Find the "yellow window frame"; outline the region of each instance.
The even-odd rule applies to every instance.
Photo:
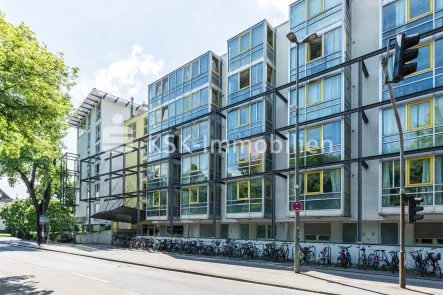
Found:
[[[250,198],[250,180],[241,180],[243,181],[238,181],[237,184],[237,200],[249,200]],[[246,197],[241,198],[240,195],[240,185],[243,183],[247,183],[248,187],[248,196]]]
[[[265,179],[265,185],[264,189],[265,193],[265,198],[269,200],[272,200],[272,181],[268,179]],[[269,183],[270,185],[270,194],[269,197],[266,193],[266,183]]]
[[[220,59],[215,56],[212,53],[211,58],[211,64],[212,66],[212,62],[214,59],[214,57],[217,62],[217,67],[218,71],[214,71],[214,68],[212,68],[212,71],[217,74],[219,75],[220,73]]]
[[[251,49],[252,34],[251,30],[249,30],[243,33],[239,36],[239,54],[241,54]],[[241,49],[242,47],[242,40],[243,36],[247,35],[248,33],[249,35],[249,47],[246,49],[242,51]]]
[[[159,179],[161,175],[161,165],[159,164],[155,164],[154,167],[154,172],[153,170],[154,174],[154,179]],[[156,168],[158,167],[159,174],[157,178],[156,176],[156,171],[157,169]]]
[[[273,45],[272,45],[268,42],[268,38],[267,31],[266,32],[266,41],[269,46],[274,49],[275,45],[275,32],[273,28],[268,24],[267,25],[267,29],[269,28],[272,32],[273,33],[272,36],[273,40],[272,41]]]
[[[321,170],[317,170],[319,171],[306,172],[305,175],[305,194],[308,195],[319,194],[323,193],[323,171]],[[316,192],[308,192],[308,176],[312,174],[319,174],[320,176],[320,191]]]
[[[322,103],[323,101],[323,80],[321,80],[308,84],[305,88],[305,92],[306,96],[305,99],[305,103],[307,107]],[[309,87],[316,84],[320,84],[320,100],[317,102],[310,104],[308,103],[309,99]]]
[[[220,92],[216,89],[213,87],[211,87],[211,104],[213,104],[215,106],[219,107],[220,105]],[[214,97],[214,91],[215,91],[217,95],[216,94],[217,98],[217,103],[218,104],[214,103],[213,95]]]
[[[191,78],[193,78],[199,75],[200,75],[200,61],[199,59],[197,60],[192,62],[191,65]],[[197,62],[198,72],[195,76],[193,74],[194,66]]]
[[[242,163],[249,162],[250,160],[250,146],[249,142],[247,142],[242,145],[241,144],[237,145],[237,154],[238,152],[237,159],[238,163]],[[247,155],[248,155],[246,160],[242,160],[240,159],[241,151],[241,147],[244,146],[246,150],[246,145],[247,147]]]
[[[430,57],[429,64],[430,64],[429,68],[418,71],[411,74],[406,77],[412,77],[423,73],[429,71],[433,69],[433,62],[434,64],[433,57],[433,41],[431,41],[412,47],[415,49],[419,49],[423,47],[425,47],[429,45],[430,54],[429,59]]]
[[[191,110],[191,104],[192,104],[191,100],[191,96],[189,95],[185,96],[184,96],[182,100],[182,113],[183,113],[187,112]],[[188,98],[189,102],[189,104],[187,105],[189,105],[188,109],[185,109],[185,103],[184,105],[185,98]]]
[[[317,125],[319,126],[315,126],[307,128],[306,127],[305,146],[306,151],[315,150],[322,148],[323,148],[323,125]],[[309,147],[308,142],[309,144],[309,138],[308,133],[309,135],[309,130],[313,130],[314,129],[320,129],[320,146],[313,146]]]
[[[407,4],[407,21],[410,22],[415,20],[424,16],[432,13],[433,11],[433,4],[434,0],[429,0],[430,4],[430,8],[429,11],[415,17],[411,18],[410,15],[410,0],[406,0]]]
[[[183,79],[182,78],[183,83],[189,81],[192,77],[192,67],[191,63],[183,67],[182,73],[182,77]],[[190,73],[189,78],[188,80],[185,80],[185,69],[188,68],[189,68]]]
[[[407,130],[410,131],[419,130],[432,127],[434,119],[433,118],[433,100],[431,99],[425,99],[427,100],[423,100],[407,104]],[[423,126],[412,128],[410,128],[410,122],[411,124],[410,117],[410,110],[411,106],[418,105],[418,104],[427,103],[425,102],[429,102],[430,106],[429,105],[430,111],[430,124]]]
[[[306,0],[306,20],[307,20],[316,16],[322,13],[323,11],[324,13],[324,0],[320,0],[321,2],[321,8],[319,12],[315,14],[314,14],[311,16],[309,16],[309,1],[311,0]]]
[[[311,44],[310,42],[306,43],[306,47],[305,45],[306,51],[306,55],[305,53],[306,59],[306,64],[317,60],[324,57],[324,34],[319,37],[320,39],[321,37],[321,56],[318,57],[314,59],[310,59],[310,48]]]
[[[241,127],[246,125],[250,123],[250,109],[249,105],[242,107],[237,110],[238,114],[238,127]],[[247,107],[248,113],[248,118],[246,123],[242,124],[240,124],[241,120],[241,110],[246,109]]]
[[[153,195],[153,207],[159,207],[160,205],[160,192],[154,192]],[[156,201],[157,199],[157,203]]]
[[[174,206],[177,207],[179,206],[180,201],[180,197],[181,197],[179,192],[175,192],[174,195]]]
[[[197,187],[190,187],[189,190],[189,203],[192,204],[198,204],[199,202],[199,188]],[[196,201],[193,202],[192,199],[192,193],[191,193],[194,189],[196,193]]]
[[[190,171],[193,172],[199,171],[199,155],[194,155],[190,157]],[[192,167],[192,160],[193,158],[197,158],[197,162],[198,162],[197,167],[198,168],[193,170]]]
[[[433,156],[422,156],[424,157],[420,157],[410,158],[406,159],[407,166],[406,173],[407,174],[406,178],[407,182],[407,186],[421,186],[432,185],[434,181],[434,169]],[[411,184],[410,179],[410,162],[412,161],[423,160],[425,159],[429,159],[430,163],[429,168],[430,166],[430,181],[428,182],[415,184]]]
[[[238,73],[238,91],[239,91],[251,86],[251,69],[249,68],[247,69],[246,69]],[[241,78],[240,78],[242,73],[246,72],[247,70],[249,73],[249,84],[246,86],[242,88],[240,88],[240,84]]]
[[[190,127],[191,140],[195,140],[200,138],[200,123],[194,123],[196,124],[191,124]],[[192,130],[193,126],[197,126],[198,136],[199,137],[195,137],[194,139]]]

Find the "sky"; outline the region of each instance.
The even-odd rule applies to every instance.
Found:
[[[260,21],[266,18],[274,27],[288,20],[289,4],[297,0],[168,0],[164,1],[144,0],[87,0],[68,1],[52,0],[0,0],[0,11],[6,14],[6,20],[16,26],[22,21],[33,30],[40,41],[46,43],[50,52],[63,52],[66,65],[79,67],[80,71],[77,84],[71,91],[73,106],[79,106],[91,89],[95,88],[127,99],[134,97],[135,102],[140,104],[148,99],[148,85],[159,78],[210,50],[221,56],[227,52],[227,40]],[[12,197],[27,197],[26,189],[23,183],[10,188],[6,178],[0,178],[0,188]],[[71,128],[64,142],[68,152],[76,153],[76,130]]]

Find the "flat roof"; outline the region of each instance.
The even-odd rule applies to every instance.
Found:
[[[131,104],[131,100],[124,99],[119,97],[97,89],[94,87],[81,104],[76,110],[75,115],[68,118],[68,124],[72,127],[78,127],[84,119],[90,112],[95,106],[99,102],[104,99],[123,105],[127,107]],[[134,107],[136,111],[147,111],[147,110],[145,105],[141,105],[134,103]]]

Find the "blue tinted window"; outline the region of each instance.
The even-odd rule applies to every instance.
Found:
[[[403,24],[405,23],[406,17],[405,0],[400,0],[383,7],[383,13],[382,11],[383,17],[383,31],[385,31]]]
[[[306,20],[306,1],[302,1],[302,2],[291,7],[291,13],[290,17],[291,27],[292,28]]]
[[[443,54],[435,54],[435,68],[443,66]],[[440,39],[435,41],[435,51],[436,53],[443,52],[443,39]],[[443,1],[442,2],[443,4]]]
[[[208,104],[208,97],[209,95],[208,88],[203,88],[205,89],[200,90],[200,106]]]
[[[238,38],[236,38],[232,40],[228,43],[228,50],[229,58],[231,58],[237,56],[239,54],[238,49],[239,49],[239,45],[238,42],[239,42]]]
[[[170,76],[169,74],[169,83],[170,89],[173,89],[175,86],[175,74],[171,74]]]
[[[263,64],[261,61],[261,63],[254,65],[251,70],[251,81],[252,85],[254,85],[263,81]]]
[[[238,91],[238,74],[237,74],[230,76],[228,79],[228,93],[231,94]]]
[[[181,85],[182,83],[182,70],[180,70],[176,72],[176,82],[177,86]]]
[[[182,113],[182,100],[180,99],[175,102],[176,106],[176,114],[178,115]]]
[[[175,103],[171,103],[170,105],[169,103],[169,118],[171,118],[175,117]]]
[[[208,71],[209,65],[209,56],[208,54],[204,56],[200,59],[200,73],[203,73]]]
[[[417,62],[417,72],[431,68],[431,50],[430,45],[425,45],[427,46],[420,47],[418,51],[418,57],[415,61]]]
[[[257,27],[252,30],[252,47],[254,47],[258,45],[263,43],[264,37],[264,24],[261,24],[261,25]]]

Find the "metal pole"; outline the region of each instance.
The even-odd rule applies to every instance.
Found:
[[[362,192],[363,194],[362,185],[362,127],[363,114],[362,107],[362,60],[360,60],[358,64],[358,105],[359,109],[358,114],[358,163],[357,161],[358,168],[358,201],[357,203],[358,207],[358,211],[357,218],[358,219],[357,226],[357,238],[358,242],[362,242]]]
[[[89,171],[88,180],[88,199],[89,197],[88,204],[89,204],[88,221],[89,233],[92,233],[91,215],[92,211],[91,194],[91,183],[92,171],[91,160],[89,157],[88,162]]]
[[[140,139],[138,142],[137,155],[137,206],[137,235],[140,235],[140,141],[141,143]]]
[[[382,60],[382,65],[383,69],[386,79],[385,83],[388,87],[389,92],[399,133],[400,157],[400,244],[399,267],[399,284],[400,288],[406,288],[406,282],[405,257],[405,207],[404,209],[405,194],[404,183],[405,179],[404,152],[404,148],[403,131],[400,118],[397,107],[394,94],[390,80],[389,73],[387,67],[388,61],[386,55]],[[388,51],[390,46],[390,41],[388,44]]]
[[[217,188],[217,181],[216,183],[217,175],[217,155],[215,146],[212,146],[213,150],[212,156],[213,180],[212,184],[213,190],[212,195],[211,197],[213,201],[212,216],[212,236],[215,240],[216,236],[216,230],[217,208],[216,200]],[[217,136],[218,123],[217,121],[218,117],[214,114],[213,118],[214,130],[214,137],[215,141],[218,137]]]
[[[271,203],[272,201],[272,209],[271,230],[271,237],[274,241],[276,238],[276,176],[274,172],[272,175],[272,186],[271,190],[272,198]],[[272,117],[273,115],[272,125],[273,123],[272,130],[273,130],[272,137],[272,141],[273,149],[275,152],[275,142],[276,138],[275,134],[276,124],[276,96],[275,92],[272,93],[273,105],[273,112]],[[272,171],[276,171],[276,153],[274,152],[272,154]]]
[[[108,191],[109,191],[108,194],[111,195],[112,193],[112,150],[109,155],[109,169],[108,178],[109,176]],[[113,230],[114,228],[114,220],[112,224]],[[118,222],[117,224],[117,232],[118,230]]]
[[[295,201],[299,201],[299,181],[300,183],[299,174],[300,167],[299,164],[299,158],[300,154],[299,147],[299,139],[300,135],[299,124],[299,110],[298,108],[300,104],[299,99],[299,43],[297,43],[296,54],[297,55],[296,62],[296,102],[297,106],[296,113],[296,154],[295,159],[296,163],[295,168]],[[300,243],[299,239],[300,233],[300,216],[299,211],[295,212],[294,227],[294,250],[295,254],[294,261],[294,273],[300,273]]]

